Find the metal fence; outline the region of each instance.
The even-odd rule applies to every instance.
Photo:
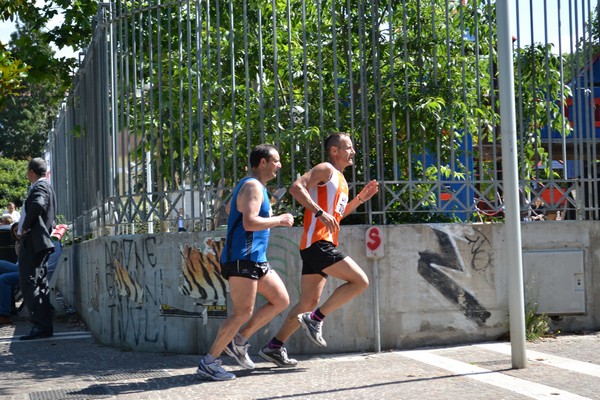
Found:
[[[371,178],[380,181],[380,194],[346,220],[350,223],[403,223],[499,220],[503,219],[501,148],[494,2],[454,0],[284,0],[267,2],[249,0],[123,1],[102,3],[93,40],[82,57],[72,90],[62,107],[48,144],[60,213],[73,227],[74,236],[167,231],[175,228],[180,210],[188,230],[210,230],[224,223],[224,207],[236,182],[247,173],[249,149],[260,141],[278,146],[284,167],[270,189],[287,186],[308,168],[324,159],[323,138],[333,131],[350,132],[357,152],[354,166],[345,172],[353,195]],[[591,24],[596,15],[589,0],[516,2],[514,54],[520,177],[523,219],[533,219],[543,209],[544,218],[598,219],[597,117],[596,80],[597,24]],[[295,211],[298,205],[287,195],[279,206]],[[554,26],[563,27],[555,44],[547,31]]]

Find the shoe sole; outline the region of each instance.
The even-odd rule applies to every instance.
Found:
[[[241,361],[240,360],[236,354],[227,346],[224,350],[225,353],[229,356],[235,359],[238,364],[245,369],[255,369],[255,365],[253,363],[251,366],[247,365]]]
[[[230,378],[220,379],[217,377],[213,375],[209,374],[205,372],[199,368],[197,368],[197,374],[205,378],[207,378],[211,379],[215,381],[223,381],[232,380],[236,378],[235,376],[234,376]]]
[[[302,326],[305,331],[307,337],[315,344],[320,347],[327,347],[326,343],[321,343],[314,338],[308,326],[305,322],[304,319],[301,314],[298,318],[298,320]]]
[[[292,364],[287,364],[281,363],[277,360],[271,357],[267,354],[262,351],[262,349],[261,349],[258,354],[258,355],[266,361],[271,362],[273,363],[279,367],[283,368],[287,368],[296,367],[298,363]]]

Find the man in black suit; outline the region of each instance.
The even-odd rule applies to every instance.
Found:
[[[22,223],[19,256],[19,280],[24,302],[30,314],[31,321],[34,325],[29,334],[21,336],[20,340],[29,340],[53,336],[52,311],[49,295],[47,262],[49,256],[54,250],[54,245],[50,236],[54,222],[56,197],[53,189],[45,177],[47,172],[46,162],[40,158],[34,158],[29,162],[27,175],[31,185],[23,209],[25,215],[21,218]]]

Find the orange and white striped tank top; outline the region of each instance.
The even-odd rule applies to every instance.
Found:
[[[348,187],[346,179],[342,173],[331,166],[334,171],[329,181],[316,187],[309,189],[309,193],[313,201],[322,209],[326,212],[334,216],[339,223],[343,216],[345,208],[348,202]],[[332,235],[327,229],[323,223],[309,210],[305,210],[304,219],[304,230],[300,245],[300,250],[310,247],[315,241],[324,240],[331,242],[337,247],[339,230]]]

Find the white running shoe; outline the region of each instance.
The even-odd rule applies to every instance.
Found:
[[[198,374],[204,377],[214,379],[212,380],[219,381],[232,380],[236,378],[234,374],[227,371],[222,368],[220,359],[217,359],[211,363],[206,364],[204,358],[202,358],[199,363],[197,370]]]
[[[231,341],[224,350],[226,354],[230,356],[236,360],[240,366],[246,369],[254,369],[255,365],[248,355],[248,349],[250,346],[249,342],[242,346],[236,345],[234,341]]]

